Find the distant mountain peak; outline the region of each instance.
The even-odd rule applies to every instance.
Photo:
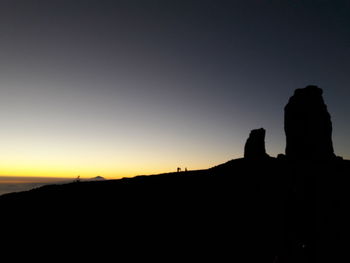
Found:
[[[101,176],[97,176],[96,177],[89,179],[91,180],[95,180],[93,181],[98,180],[107,180],[103,177]]]

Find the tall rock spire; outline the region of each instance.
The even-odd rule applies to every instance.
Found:
[[[322,95],[324,91],[316,86],[308,86],[305,88],[295,90],[294,94],[290,99],[284,110],[285,115],[284,126],[286,137],[286,154],[287,158],[297,160],[328,160],[335,157],[332,140],[332,126],[331,117],[324,102]]]
[[[246,142],[244,150],[244,158],[249,159],[260,159],[268,157],[266,153],[265,146],[265,129],[261,128],[260,129],[256,129],[251,131],[249,137]]]

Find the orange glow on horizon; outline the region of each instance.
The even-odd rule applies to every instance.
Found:
[[[205,164],[197,164],[193,166],[177,165],[164,163],[157,166],[148,166],[143,162],[139,162],[138,166],[130,164],[125,164],[118,169],[106,164],[100,166],[97,164],[92,164],[84,166],[80,165],[75,166],[71,165],[45,164],[41,163],[39,166],[37,163],[21,163],[21,165],[15,165],[10,162],[0,164],[0,176],[29,177],[42,177],[49,178],[47,177],[58,178],[75,178],[79,176],[82,178],[92,178],[97,176],[101,176],[107,179],[119,179],[125,177],[132,177],[140,175],[147,175],[176,172],[177,167],[181,167],[182,169],[195,170],[209,168],[219,163]]]
[[[33,177],[72,178],[90,178],[101,176],[107,179],[116,179],[126,177],[133,177],[139,175],[147,175],[176,172],[177,167],[190,170],[206,169],[240,156],[240,154],[232,155],[231,149],[224,151],[217,145],[213,143],[204,144],[197,144],[177,145],[175,140],[174,145],[168,142],[158,145],[140,145],[134,146],[132,141],[117,141],[112,143],[99,140],[85,140],[74,138],[69,138],[65,139],[57,137],[41,137],[35,134],[28,138],[25,136],[15,138],[13,135],[5,141],[0,150],[0,176]],[[209,157],[215,154],[215,158]]]

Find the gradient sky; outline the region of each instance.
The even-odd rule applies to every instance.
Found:
[[[207,168],[243,155],[244,143],[251,129],[263,127],[267,130],[266,149],[272,157],[284,152],[283,108],[295,89],[314,84],[321,87],[333,121],[333,140],[336,153],[350,159],[349,125],[350,107],[350,1],[332,0],[196,0],[94,0],[0,0],[0,175],[43,176],[94,176],[117,177],[173,171],[178,167],[193,169]]]

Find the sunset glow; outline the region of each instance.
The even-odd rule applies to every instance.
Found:
[[[348,100],[350,96],[348,32],[348,16],[342,4],[334,4],[331,8],[323,2],[315,6],[303,1],[285,1],[280,4],[267,1],[20,1],[12,0],[3,5],[0,11],[1,22],[0,61],[0,176],[91,177],[100,176],[112,178],[176,171],[177,167],[191,170],[208,168],[243,155],[243,147],[250,130],[262,127],[266,129],[266,150],[273,157],[285,151],[285,139],[283,123],[283,107],[294,90],[313,83],[322,88],[334,125],[333,138],[335,151],[345,158],[350,158],[350,143],[347,139],[350,129],[347,117],[350,113]]]

